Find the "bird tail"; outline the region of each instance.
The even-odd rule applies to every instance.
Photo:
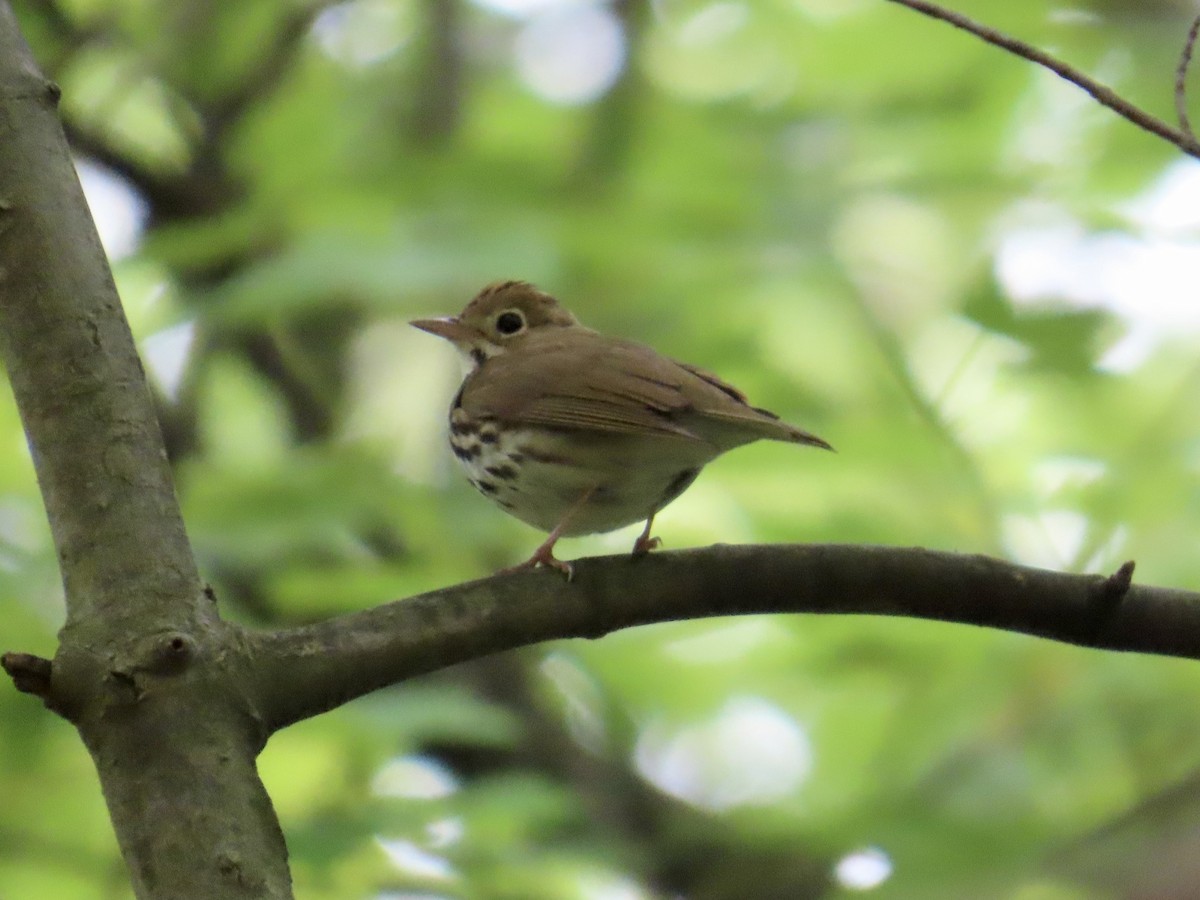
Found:
[[[834,447],[829,443],[820,437],[801,429],[790,426],[786,426],[788,430],[788,438],[791,442],[809,445],[830,451],[835,452]]]
[[[823,439],[811,433],[787,424],[767,411],[757,408],[753,408],[757,411],[774,419],[775,430],[781,433],[778,436],[774,433],[767,435],[773,438],[817,447],[834,452],[833,446]]]
[[[737,412],[706,410],[707,418],[735,425],[742,436],[736,443],[745,443],[760,438],[809,445],[832,451],[834,448],[822,438],[784,422],[775,414],[767,410],[748,405]]]

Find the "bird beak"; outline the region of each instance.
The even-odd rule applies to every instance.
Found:
[[[468,341],[475,334],[474,329],[464,324],[456,317],[446,317],[442,318],[412,320],[409,324],[417,328],[455,343]]]

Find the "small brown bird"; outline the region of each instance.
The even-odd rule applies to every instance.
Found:
[[[552,555],[559,537],[607,532],[644,519],[646,524],[632,551],[636,557],[660,544],[650,533],[655,514],[693,483],[703,466],[724,452],[762,438],[832,449],[823,439],[785,423],[768,411],[751,406],[739,391],[699,368],[673,361],[638,343],[606,336],[583,326],[551,296],[522,281],[505,281],[486,286],[457,317],[412,321],[413,326],[451,341],[463,356],[467,373],[450,409],[450,445],[476,488],[517,518],[550,534],[526,562],[506,572],[541,565],[561,570],[570,580],[573,567]]]

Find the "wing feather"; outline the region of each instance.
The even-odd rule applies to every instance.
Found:
[[[743,394],[704,370],[673,361],[640,344],[607,338],[587,329],[577,328],[545,334],[531,333],[520,347],[487,360],[465,383],[461,402],[469,415],[493,417],[503,422],[616,434],[669,437],[726,449],[761,437],[810,443],[819,440],[778,420],[774,415],[749,406]]]

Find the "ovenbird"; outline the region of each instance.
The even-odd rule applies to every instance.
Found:
[[[552,554],[559,537],[607,532],[644,519],[646,524],[632,551],[637,556],[660,544],[650,533],[655,514],[693,483],[703,466],[727,450],[763,438],[833,449],[823,439],[785,423],[768,411],[751,406],[741,392],[704,370],[671,360],[640,343],[609,337],[583,326],[549,295],[522,281],[505,281],[486,286],[457,317],[415,320],[413,326],[451,341],[462,354],[467,374],[450,407],[449,442],[474,487],[519,519],[550,534],[520,569],[544,564],[572,576],[572,567]]]

